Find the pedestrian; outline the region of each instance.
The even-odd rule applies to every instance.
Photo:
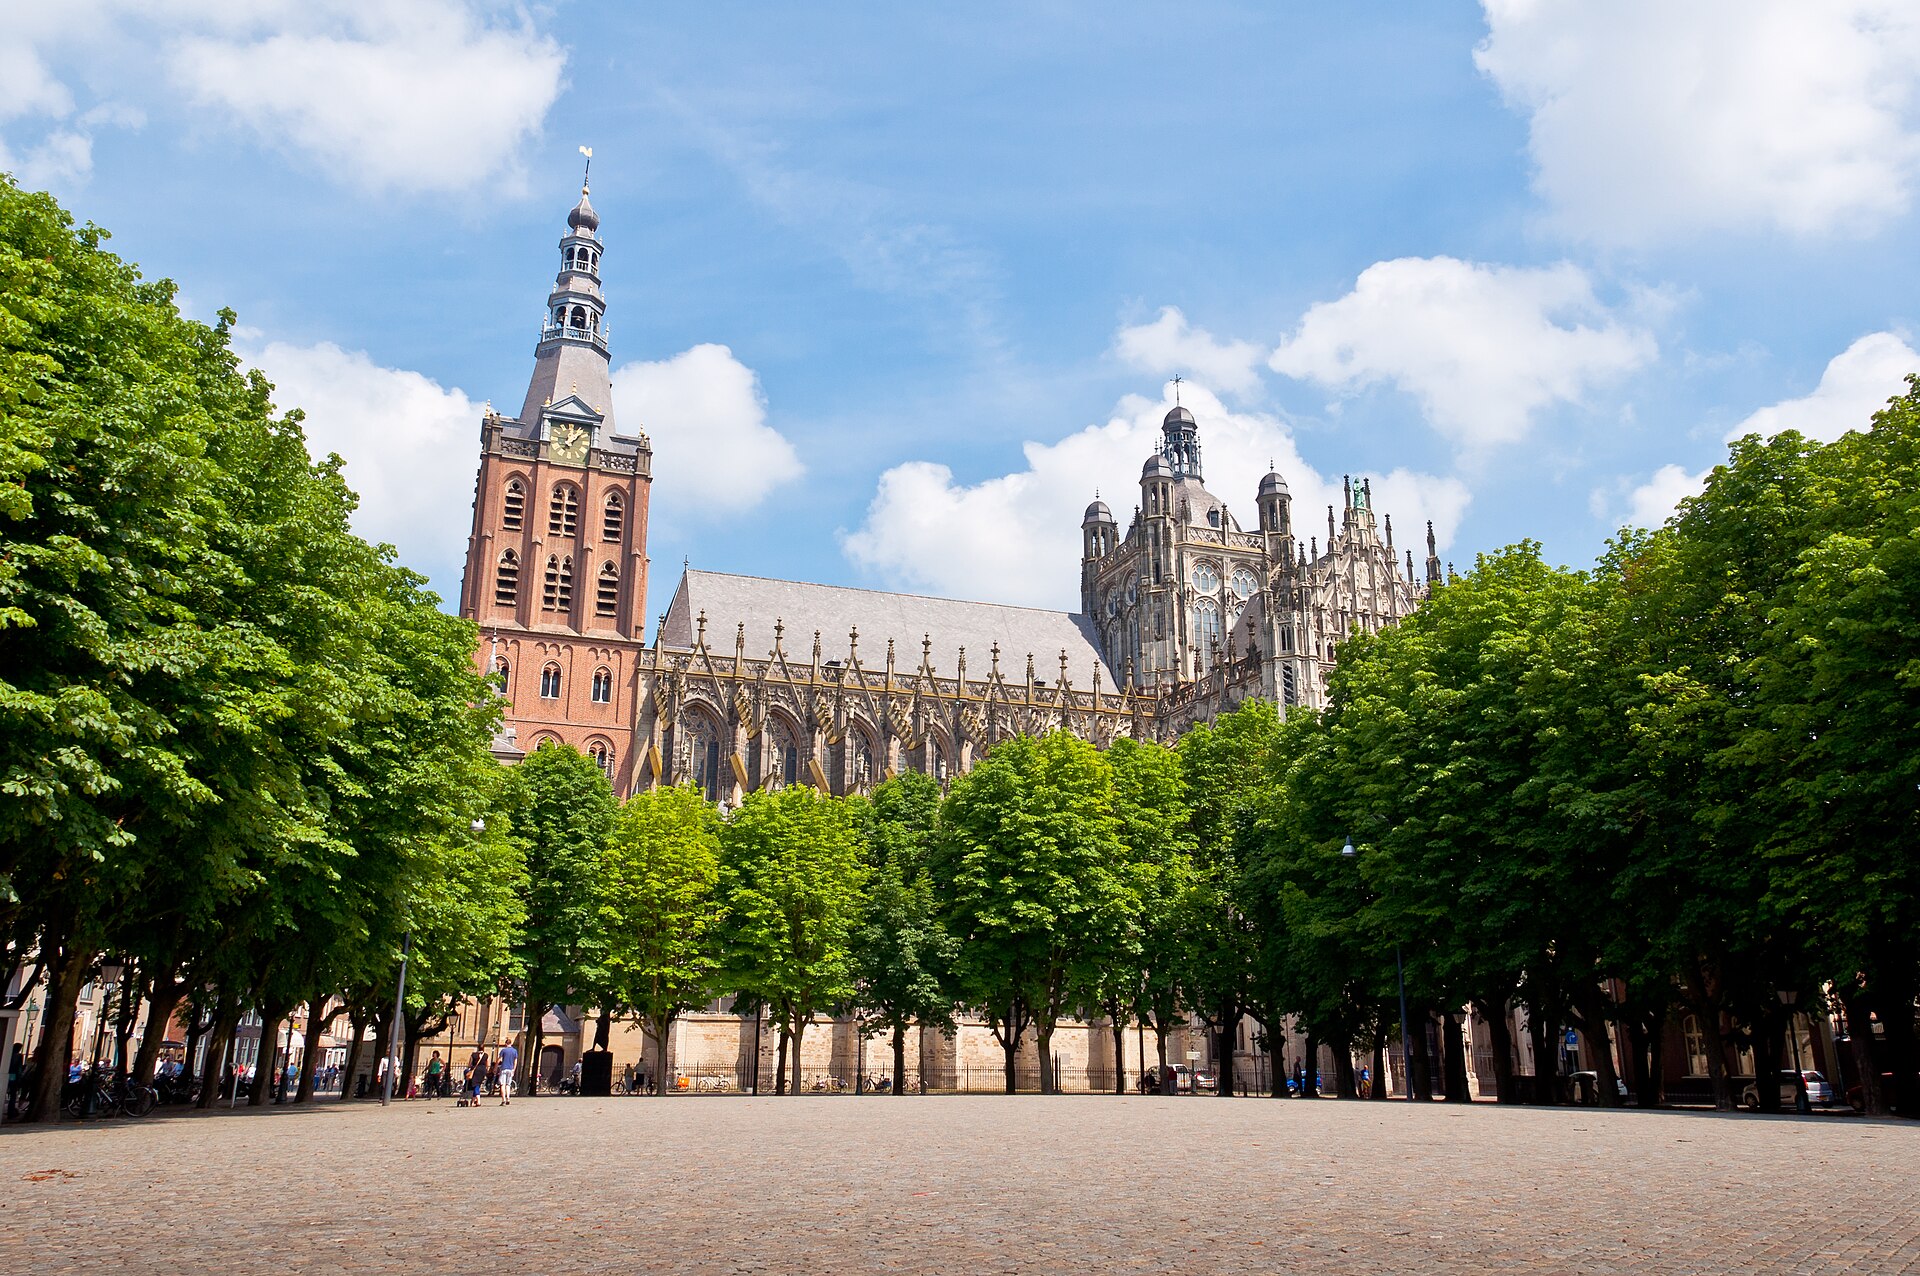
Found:
[[[442,1065],[439,1052],[434,1049],[426,1066],[425,1075],[425,1087],[428,1097],[440,1097],[439,1092],[440,1083],[442,1078]]]
[[[498,1066],[501,1101],[503,1106],[510,1103],[519,1052],[511,1040],[500,1047],[498,1058]]]
[[[630,1096],[634,1093],[635,1081],[635,1070],[633,1064],[630,1062],[623,1066],[622,1085],[622,1092]]]
[[[467,1107],[479,1107],[481,1093],[486,1087],[488,1065],[486,1051],[476,1048],[472,1055],[467,1071],[466,1085],[467,1089]]]

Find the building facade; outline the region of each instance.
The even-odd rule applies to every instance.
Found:
[[[1074,613],[686,570],[652,634],[644,626],[652,449],[643,430],[617,431],[601,274],[606,246],[585,186],[558,243],[560,258],[519,415],[486,411],[460,608],[482,631],[478,658],[496,677],[508,707],[495,754],[511,762],[548,739],[572,745],[598,760],[619,795],[691,781],[714,802],[732,806],[754,791],[801,783],[838,795],[861,792],[899,772],[916,769],[946,783],[1008,736],[1064,729],[1102,747],[1122,736],[1166,741],[1255,697],[1286,706],[1320,706],[1340,639],[1395,623],[1419,605],[1440,572],[1429,527],[1425,581],[1396,561],[1391,520],[1376,520],[1369,481],[1346,482],[1344,512],[1329,507],[1326,541],[1299,535],[1286,480],[1272,472],[1258,482],[1247,527],[1203,483],[1199,421],[1176,402],[1141,473],[1139,503],[1124,532],[1098,499],[1084,514],[1081,611]],[[676,1069],[691,1084],[744,1084],[774,1043],[721,1002],[681,1021],[671,1046]],[[1064,1026],[1054,1041],[1063,1085],[1104,1089],[1157,1057],[1157,1044],[1089,1024]],[[931,1087],[998,1087],[1003,1059],[985,1026],[974,1023],[950,1037],[915,1034],[912,1065]],[[809,1032],[807,1069],[848,1082],[864,1070],[867,1049],[847,1024]],[[542,1070],[569,1066],[582,1044],[577,1027],[543,1050]],[[1170,1057],[1214,1063],[1206,1033],[1177,1033]],[[1236,1067],[1243,1077],[1262,1077],[1267,1063],[1244,1031]],[[623,1025],[614,1048],[639,1055],[638,1034]]]

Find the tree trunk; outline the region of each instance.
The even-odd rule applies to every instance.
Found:
[[[1125,1095],[1127,1091],[1126,1071],[1124,1065],[1124,1024],[1119,1014],[1117,1002],[1108,1007],[1110,1025],[1115,1053],[1115,1095]]]
[[[1371,1056],[1371,1064],[1370,1097],[1375,1100],[1389,1100],[1389,1088],[1386,1083],[1385,1062],[1385,1034],[1383,1029],[1377,1025],[1372,1037]]]
[[[1410,1055],[1409,1095],[1416,1100],[1431,1101],[1433,1094],[1433,1075],[1427,1030],[1430,1020],[1430,1013],[1423,1008],[1414,1011],[1406,1028],[1413,1039],[1407,1045]]]
[[[905,1094],[905,1028],[904,1021],[896,1020],[892,1027],[892,1049],[893,1071],[892,1092],[896,1097]]]
[[[1051,1055],[1051,1042],[1054,1029],[1050,1023],[1036,1024],[1036,1035],[1039,1064],[1039,1087],[1042,1095],[1057,1093],[1053,1073],[1053,1061]]]
[[[1466,1103],[1472,1100],[1466,1047],[1460,1012],[1450,1010],[1442,1016],[1444,1081],[1445,1099],[1451,1103]]]
[[[206,1068],[196,1106],[201,1109],[210,1109],[224,1090],[233,1049],[238,1007],[230,994],[222,994],[210,1034],[206,1054]]]
[[[1781,1074],[1784,1038],[1782,1029],[1785,1025],[1780,1015],[1768,1014],[1753,1028],[1753,1043],[1755,1059],[1755,1090],[1759,1112],[1778,1114],[1781,1110],[1779,1078]]]
[[[778,1023],[778,1035],[775,1096],[786,1095],[789,1031],[789,1021],[783,1014]]]
[[[1557,1068],[1557,1041],[1550,1036],[1549,1027],[1540,1011],[1530,1007],[1528,1014],[1528,1028],[1534,1055],[1533,1101],[1536,1105],[1553,1106],[1559,1103]]]
[[[1229,1000],[1222,1004],[1217,1022],[1216,1096],[1221,1097],[1233,1097],[1235,1082],[1234,1068],[1240,1008],[1237,1002]]]
[[[1158,1066],[1156,1091],[1166,1094],[1168,1061],[1167,1042],[1167,1034],[1163,1026],[1156,1022],[1155,1036]]]
[[[531,999],[526,1003],[524,1021],[527,1026],[526,1034],[531,1042],[530,1048],[525,1050],[516,1068],[521,1075],[516,1085],[516,1090],[529,1095],[538,1093],[544,1043],[544,1018],[548,1003]]]
[[[188,1083],[205,1078],[201,1075],[205,1070],[203,1053],[197,1048],[212,1026],[211,1019],[203,1020],[201,1016],[201,1006],[190,1001],[187,1032],[184,1038],[182,1080]]]
[[[1019,1039],[1002,1036],[1001,1043],[1003,1050],[1004,1088],[1005,1094],[1017,1094],[1017,1054]]]
[[[1352,1060],[1351,1037],[1343,1031],[1333,1035],[1329,1043],[1333,1049],[1336,1078],[1336,1097],[1343,1099],[1353,1099],[1358,1097],[1356,1072]]]
[[[1304,1039],[1304,1055],[1302,1071],[1301,1098],[1319,1098],[1318,1075],[1318,1039],[1314,1033],[1308,1032]]]
[[[40,1047],[35,1056],[36,1084],[23,1120],[33,1122],[57,1118],[61,1108],[63,1092],[72,1059],[72,1039],[79,990],[85,982],[92,956],[61,951],[49,961],[47,1004]]]
[[[280,998],[269,1002],[263,1007],[260,1057],[266,1060],[265,1067],[257,1060],[248,1098],[248,1107],[263,1106],[270,1095],[273,1077],[278,1075],[280,1064],[278,1052],[281,1035],[279,1026],[292,1009],[287,999]]]
[[[185,993],[185,988],[173,980],[170,971],[154,978],[148,994],[148,1019],[133,1064],[131,1075],[137,1084],[148,1085],[152,1083],[160,1052],[174,1013]]]
[[[1874,1050],[1871,1012],[1872,1000],[1856,987],[1849,986],[1840,990],[1850,1047],[1848,1064],[1860,1089],[1863,1114],[1869,1116],[1887,1115],[1889,1097],[1884,1091]]]
[[[1596,980],[1583,984],[1580,998],[1583,1023],[1593,1053],[1599,1106],[1619,1107],[1618,1075],[1614,1060],[1606,1003],[1609,999]]]
[[[303,1057],[294,1100],[298,1104],[312,1102],[320,1052],[320,1041],[327,1021],[324,1011],[328,995],[322,992],[311,995],[307,1004],[307,1022],[303,1038]]]
[[[1488,1027],[1495,1075],[1496,1101],[1502,1104],[1513,1104],[1520,1100],[1515,1082],[1512,1029],[1505,1001],[1487,1001],[1476,1003],[1482,1018]]]
[[[793,1015],[793,1026],[791,1036],[793,1094],[805,1093],[803,1064],[802,1045],[807,1019],[796,1011]]]

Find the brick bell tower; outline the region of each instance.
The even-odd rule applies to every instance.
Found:
[[[530,384],[517,419],[488,410],[481,424],[481,453],[459,611],[481,627],[479,663],[499,675],[517,745],[527,751],[548,737],[571,743],[596,757],[622,792],[630,768],[638,652],[643,644],[648,561],[646,551],[652,453],[646,435],[615,432],[604,299],[599,285],[602,253],[599,223],[585,183],[559,243],[560,267],[547,302]]]

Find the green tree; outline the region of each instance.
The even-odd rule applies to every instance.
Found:
[[[964,1000],[981,1008],[1004,1051],[1006,1089],[1015,1091],[1017,1052],[1029,1024],[1038,1039],[1042,1093],[1055,1091],[1050,1042],[1057,1023],[1126,919],[1126,887],[1110,764],[1093,746],[1060,730],[1043,737],[1017,736],[1000,744],[972,771],[955,782],[946,802],[933,865],[944,925],[962,943],[956,974]]]
[[[616,815],[608,844],[605,879],[601,887],[601,922],[606,935],[608,977],[621,1002],[635,1013],[654,1046],[654,1075],[664,1080],[668,1076],[667,1039],[672,1024],[682,1013],[707,1001],[721,960],[719,931],[725,912],[720,896],[720,818],[695,786],[682,785],[633,795]]]
[[[726,944],[728,982],[738,992],[768,1005],[780,1031],[780,1060],[776,1070],[776,1094],[786,1091],[790,1056],[793,1093],[801,1091],[802,1040],[807,1026],[822,1011],[850,1002],[855,992],[852,939],[863,913],[866,872],[849,803],[803,786],[750,794],[722,829],[722,894],[728,913]]]
[[[535,1075],[547,1009],[556,1004],[580,1003],[597,1006],[608,1000],[607,935],[599,897],[606,870],[606,846],[617,809],[607,778],[595,761],[570,746],[546,742],[513,768],[519,787],[515,825],[522,839],[527,873],[526,921],[516,959],[524,974],[525,1019],[531,1039],[520,1060],[522,1081]]]
[[[937,781],[910,771],[883,782],[857,810],[869,869],[865,915],[851,938],[861,1029],[864,1034],[889,1034],[895,1095],[905,1093],[905,1035],[916,1023],[921,1031],[954,1031],[952,971],[960,947],[940,923],[929,867],[930,847],[936,831],[941,795]]]

